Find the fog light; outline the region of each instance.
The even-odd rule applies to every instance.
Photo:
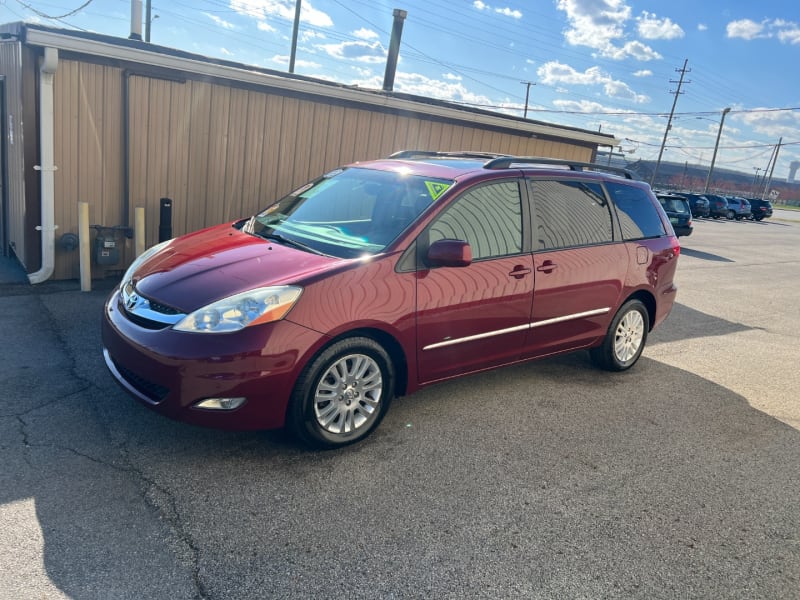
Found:
[[[201,401],[195,404],[195,408],[210,410],[230,411],[239,407],[245,403],[246,398],[242,397],[235,397],[233,398],[209,398]]]

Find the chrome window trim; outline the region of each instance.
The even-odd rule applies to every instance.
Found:
[[[606,314],[610,311],[610,307],[606,307],[583,312],[530,323],[509,328],[487,332],[461,338],[446,340],[423,347],[423,351],[431,350],[454,345],[516,332],[536,328],[567,321]]]

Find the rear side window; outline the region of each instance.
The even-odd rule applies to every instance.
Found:
[[[522,251],[522,218],[519,185],[516,180],[482,185],[466,192],[444,211],[432,225],[429,231],[429,239],[431,243],[440,239],[457,239],[466,241],[470,244],[474,260],[517,254]]]
[[[628,240],[664,236],[666,232],[664,225],[650,197],[647,192],[637,187],[611,182],[606,182],[606,188],[616,207],[624,239]]]
[[[612,222],[607,201],[600,185],[592,182],[535,180],[532,182],[536,229],[536,250],[547,250],[583,246],[611,242],[613,238]]]

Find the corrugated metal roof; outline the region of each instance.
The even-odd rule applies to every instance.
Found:
[[[18,38],[27,45],[53,47],[61,50],[171,69],[251,84],[277,88],[303,94],[380,107],[397,111],[423,114],[460,121],[528,132],[532,135],[560,138],[603,146],[616,146],[619,142],[613,135],[506,115],[477,108],[466,107],[450,102],[408,94],[365,89],[230,61],[212,58],[146,42],[86,32],[67,30],[26,23],[13,23],[0,26],[0,36]]]

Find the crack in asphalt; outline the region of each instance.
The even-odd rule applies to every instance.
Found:
[[[141,498],[147,507],[154,512],[159,521],[166,523],[177,543],[176,548],[184,547],[184,559],[189,563],[195,592],[193,597],[197,600],[206,600],[210,598],[200,572],[200,558],[201,550],[190,535],[178,508],[178,503],[171,491],[139,468],[131,459],[125,441],[115,444],[108,424],[91,399],[91,394],[87,394],[86,403],[106,437],[109,449],[116,449],[121,458],[122,465],[87,454],[69,446],[57,444],[40,444],[31,441],[30,427],[24,418],[32,413],[55,405],[76,396],[83,396],[86,392],[96,391],[102,395],[103,389],[80,374],[73,350],[69,346],[58,321],[38,294],[34,294],[41,307],[40,314],[44,314],[48,325],[53,334],[57,346],[68,359],[65,371],[82,387],[70,393],[12,415],[18,425],[23,449],[23,459],[28,467],[34,468],[30,455],[31,449],[52,449],[70,453],[99,465],[112,469],[118,472],[133,475],[138,482],[136,486],[140,491]],[[160,497],[166,501],[159,501]]]

